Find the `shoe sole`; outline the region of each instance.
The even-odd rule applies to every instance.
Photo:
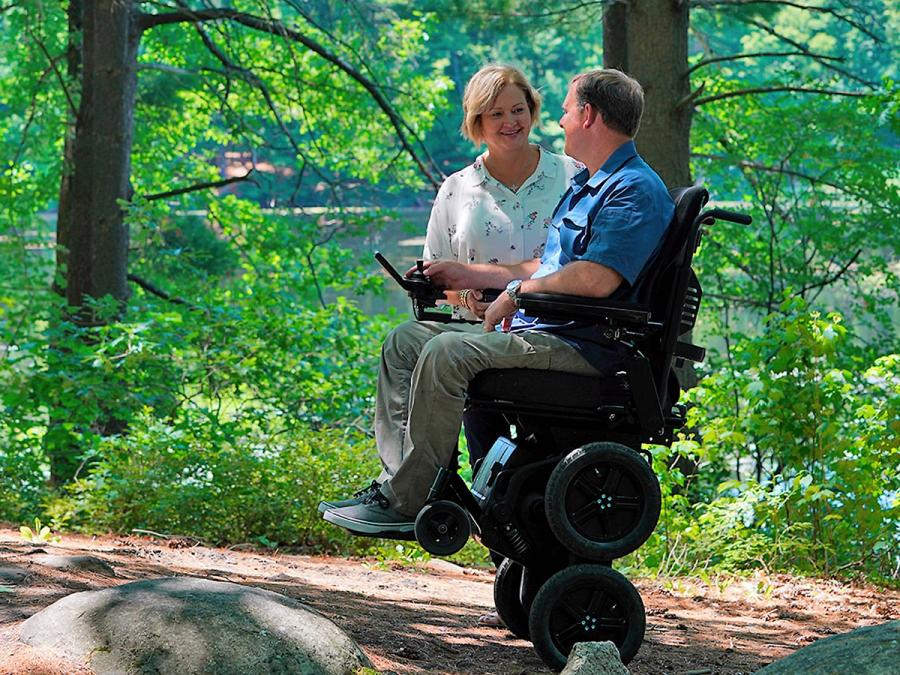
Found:
[[[360,520],[346,517],[327,510],[323,515],[325,520],[346,529],[353,534],[365,536],[411,540],[415,539],[414,529],[415,522],[391,524],[389,527],[382,523]]]

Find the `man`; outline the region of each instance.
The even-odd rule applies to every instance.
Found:
[[[411,321],[396,328],[384,342],[378,385],[375,431],[385,470],[379,480],[351,499],[320,504],[325,519],[360,535],[389,536],[412,533],[416,517],[440,468],[449,466],[456,450],[467,385],[479,372],[492,368],[524,368],[598,375],[615,371],[622,356],[616,347],[605,341],[598,328],[587,324],[551,322],[517,313],[518,294],[540,292],[592,297],[625,297],[659,244],[675,208],[662,181],[637,154],[633,142],[643,110],[643,91],[636,81],[616,70],[591,70],[572,79],[559,122],[565,133],[565,152],[588,167],[576,177],[554,213],[543,258],[512,265],[464,265],[453,262],[435,262],[424,271],[440,286],[448,288],[507,288],[484,312],[484,332],[479,335],[450,324]]]

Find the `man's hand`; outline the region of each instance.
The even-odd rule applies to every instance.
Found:
[[[483,330],[487,333],[494,331],[497,325],[503,323],[502,329],[508,332],[511,319],[518,309],[515,302],[509,296],[506,292],[502,292],[497,298],[484,312],[484,317]]]

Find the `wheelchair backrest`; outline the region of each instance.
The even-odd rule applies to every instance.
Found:
[[[696,276],[691,268],[693,256],[699,242],[701,221],[697,218],[710,197],[707,190],[700,186],[669,190],[675,204],[674,215],[659,248],[633,285],[631,295],[634,301],[651,310],[651,320],[663,326],[662,332],[655,335],[651,344],[640,345],[650,360],[657,391],[661,393],[666,391],[676,342],[679,336],[694,328],[702,292]]]

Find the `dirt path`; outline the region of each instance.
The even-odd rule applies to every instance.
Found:
[[[492,606],[492,572],[463,569],[440,560],[418,569],[363,560],[239,551],[198,546],[189,541],[128,537],[89,538],[66,534],[60,544],[36,546],[23,541],[15,530],[0,528],[0,673],[72,673],[72,667],[26,648],[17,641],[19,626],[29,616],[69,593],[111,586],[132,580],[161,576],[190,575],[257,586],[293,597],[319,610],[351,634],[380,670],[398,673],[495,673],[509,675],[548,673],[527,642],[512,638],[505,630],[478,627],[476,618]],[[823,636],[900,618],[900,592],[781,576],[705,584],[689,580],[635,580],[647,609],[647,630],[643,647],[629,667],[633,674],[746,674]],[[47,566],[48,555],[90,555],[108,562],[115,576],[98,571],[66,571]]]

